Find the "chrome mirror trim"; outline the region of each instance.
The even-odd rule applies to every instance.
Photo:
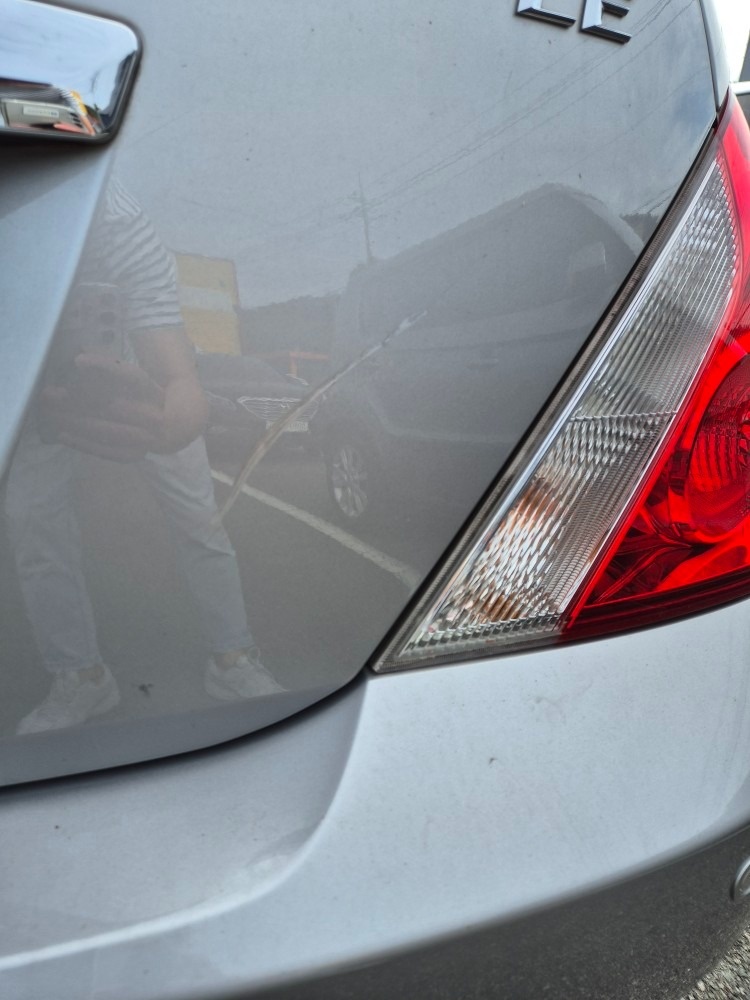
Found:
[[[140,42],[134,30],[121,22],[32,0],[0,0],[0,136],[14,135],[100,144],[111,139],[119,127],[134,80],[141,52]]]

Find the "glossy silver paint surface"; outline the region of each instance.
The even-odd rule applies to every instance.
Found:
[[[362,669],[483,495],[598,322],[687,174],[714,121],[715,109],[702,15],[694,0],[631,5],[626,46],[516,16],[512,5],[421,0],[405,9],[401,3],[183,2],[177,24],[170,4],[114,0],[104,13],[133,22],[146,42],[141,75],[122,131],[109,150],[51,160],[36,150],[9,150],[1,165],[0,239],[14,250],[0,276],[8,323],[2,370],[9,387],[1,402],[5,453],[21,438],[6,471],[6,533],[2,545],[2,779],[8,783],[157,756],[217,742],[274,722],[345,684]],[[51,392],[88,400],[97,414],[123,391],[113,378],[94,390],[73,360],[80,352],[155,376],[143,356],[169,341],[177,354],[197,344],[199,375],[213,405],[208,430],[187,448],[125,463],[82,454],[43,429]],[[27,733],[22,723],[49,692],[50,672],[64,661],[82,666],[100,659],[109,666],[121,699],[116,706],[73,728]],[[249,645],[248,633],[281,692],[223,702],[208,683],[208,658]],[[330,494],[334,455],[355,446],[366,463],[371,518],[350,518]],[[78,567],[77,585],[53,584],[44,568],[48,560]],[[141,238],[148,242],[152,270],[164,275],[171,254],[177,268],[154,298]],[[116,303],[106,324],[98,322],[103,287]],[[79,617],[63,608],[72,593],[91,608]],[[227,355],[221,378],[203,359]],[[30,274],[44,291],[29,297]],[[51,529],[53,508],[67,528]]]
[[[27,0],[3,0],[0,9],[2,32],[0,36],[0,140],[4,132],[28,137],[64,139],[79,142],[107,142],[118,128],[135,74],[140,53],[139,40],[130,27],[110,20]]]

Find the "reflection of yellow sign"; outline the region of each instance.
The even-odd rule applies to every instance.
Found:
[[[208,353],[240,354],[238,311],[238,294],[235,268],[233,261],[188,254],[176,254],[181,309],[187,333],[194,344],[201,350]]]

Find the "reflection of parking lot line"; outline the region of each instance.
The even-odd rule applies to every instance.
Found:
[[[241,491],[245,495],[287,515],[330,538],[397,578],[410,590],[416,588],[420,581],[420,577],[412,568],[380,551],[327,521],[282,500],[247,485],[243,485]],[[231,487],[234,481],[231,477],[212,469],[212,475],[215,480]]]

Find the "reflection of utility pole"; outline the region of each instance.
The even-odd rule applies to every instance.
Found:
[[[374,259],[372,251],[370,235],[369,218],[367,202],[365,197],[361,174],[359,174],[359,197],[364,229],[364,234],[366,254],[366,263],[371,264]]]

